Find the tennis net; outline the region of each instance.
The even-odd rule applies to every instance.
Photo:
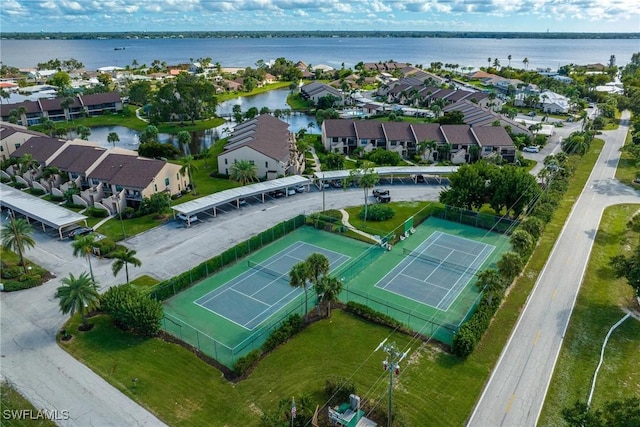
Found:
[[[248,266],[253,269],[264,273],[272,276],[277,279],[288,281],[288,273],[278,272],[267,267],[254,261],[248,260]]]
[[[404,255],[414,257],[420,259],[429,263],[433,265],[447,269],[458,273],[465,274],[474,274],[479,270],[469,265],[461,265],[457,264],[430,256],[423,253],[412,251],[406,248],[403,248]]]

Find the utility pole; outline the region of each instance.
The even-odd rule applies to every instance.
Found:
[[[386,343],[387,339],[386,337],[378,346],[375,351],[381,349],[388,355],[383,362],[383,369],[389,372],[388,410],[388,421],[387,426],[392,427],[392,403],[393,379],[394,373],[399,376],[400,370],[399,363],[406,357],[410,350],[410,349],[405,352],[401,352],[396,346],[396,342]]]

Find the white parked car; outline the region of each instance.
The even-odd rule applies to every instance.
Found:
[[[535,146],[527,146],[529,147],[525,147],[521,150],[524,152],[533,153],[538,153],[539,151],[539,147]]]
[[[186,222],[187,221],[191,223],[198,221],[199,219],[196,215],[192,215],[188,217],[188,216],[182,213],[178,213],[177,218]]]

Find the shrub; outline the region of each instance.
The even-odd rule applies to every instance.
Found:
[[[233,370],[238,376],[242,376],[248,372],[252,368],[253,368],[258,361],[262,353],[260,349],[255,349],[249,353],[245,356],[238,359],[233,366]]]
[[[109,212],[103,209],[98,208],[94,207],[88,207],[86,210],[86,214],[91,217],[96,218],[106,218],[109,214]]]
[[[27,187],[27,185],[21,182],[17,182],[12,186],[17,189],[22,189]]]
[[[351,379],[345,377],[334,375],[330,375],[325,382],[325,397],[330,405],[334,405],[349,401],[349,396],[356,393],[356,389],[355,385]]]
[[[56,195],[51,195],[50,198],[51,201],[54,202],[61,202],[65,200],[64,196]]]
[[[368,206],[367,213],[367,220],[376,221],[384,221],[392,218],[395,213],[391,207],[384,205],[378,204]],[[360,219],[364,220],[365,216],[365,211],[366,210],[362,209],[359,214]]]
[[[135,217],[136,216],[136,212],[134,208],[127,206],[124,210],[124,212],[123,213],[125,218],[130,219]]]
[[[375,323],[391,327],[392,328],[397,328],[402,331],[406,331],[406,329],[402,323],[391,317],[383,313],[381,313],[365,305],[350,301],[345,307],[347,311],[357,316]]]
[[[104,238],[106,239],[101,240],[94,243],[95,247],[99,249],[100,253],[100,256],[105,257],[107,257],[117,249],[117,245],[113,240]]]
[[[100,298],[100,305],[103,311],[112,316],[115,324],[122,329],[130,331],[138,335],[150,337],[155,336],[160,329],[163,313],[162,304],[137,290],[129,285],[120,285],[109,289]]]
[[[30,191],[31,194],[35,196],[45,195],[45,190],[38,188],[32,188]]]
[[[285,342],[303,328],[304,324],[303,318],[298,314],[292,314],[276,329],[272,331],[272,332],[262,346],[263,352],[268,352],[274,349],[279,345]]]

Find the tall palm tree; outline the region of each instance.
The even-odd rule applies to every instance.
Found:
[[[116,142],[119,142],[120,140],[119,136],[117,132],[110,132],[107,137],[107,140],[108,142],[113,144],[113,145],[115,149]]]
[[[327,302],[327,317],[331,316],[331,301],[337,301],[339,295],[342,291],[343,285],[341,281],[333,276],[326,275],[321,277],[317,284],[315,285],[315,289],[320,299]]]
[[[508,58],[508,65],[510,68],[510,64],[512,59],[512,55],[510,53],[507,58]]]
[[[189,178],[189,181],[193,189],[193,195],[197,195],[196,186],[192,176],[194,171],[196,171],[199,169],[195,163],[195,159],[192,155],[188,155],[182,158],[181,157],[181,162],[182,166],[179,171],[183,176],[186,172]]]
[[[293,266],[289,273],[290,280],[289,282],[292,287],[298,287],[304,289],[305,307],[305,321],[307,320],[308,314],[307,282],[308,276],[309,276],[308,269],[308,265],[305,261],[301,261],[293,265]]]
[[[525,57],[522,62],[523,62],[523,65],[524,63],[526,69],[528,69],[528,67],[529,61],[527,57]]]
[[[10,224],[2,227],[2,244],[3,248],[17,252],[25,274],[29,274],[28,273],[24,257],[25,248],[31,248],[35,246],[35,241],[31,235],[33,230],[30,224],[24,219],[15,219],[12,211],[9,215],[10,220]]]
[[[63,314],[68,314],[73,315],[77,312],[80,312],[82,317],[82,325],[85,330],[87,326],[86,319],[86,313],[98,306],[99,300],[99,294],[97,290],[95,282],[88,276],[86,272],[82,272],[77,278],[70,272],[69,276],[62,279],[63,285],[57,288],[55,297],[59,299],[59,303],[60,309]]]
[[[27,124],[26,120],[23,120],[24,117],[26,119],[27,108],[25,106],[21,106],[18,108],[18,112],[20,119],[21,123],[23,126],[27,126]]]
[[[75,98],[70,96],[67,96],[60,104],[63,109],[63,110],[67,110],[67,116],[65,117],[69,118],[69,117],[73,120],[73,116],[71,111],[69,111],[69,107],[74,104],[75,100]]]
[[[72,245],[73,251],[73,256],[78,257],[85,256],[88,262],[90,270],[91,279],[95,284],[95,280],[92,268],[91,259],[95,242],[95,237],[91,234],[87,234],[80,237],[73,241]]]
[[[239,182],[244,186],[250,182],[257,181],[257,169],[256,165],[252,163],[247,160],[241,160],[231,165],[230,170],[230,179]]]
[[[314,285],[317,284],[321,277],[326,275],[329,271],[330,265],[328,258],[324,255],[320,253],[312,253],[305,261],[308,265],[308,269],[309,279]]]
[[[142,263],[139,259],[135,257],[136,251],[125,248],[125,249],[118,251],[113,254],[113,258],[116,258],[112,266],[112,270],[115,277],[123,267],[125,267],[126,279],[127,284],[129,284],[129,279],[128,264],[131,264],[136,267],[140,267]]]

